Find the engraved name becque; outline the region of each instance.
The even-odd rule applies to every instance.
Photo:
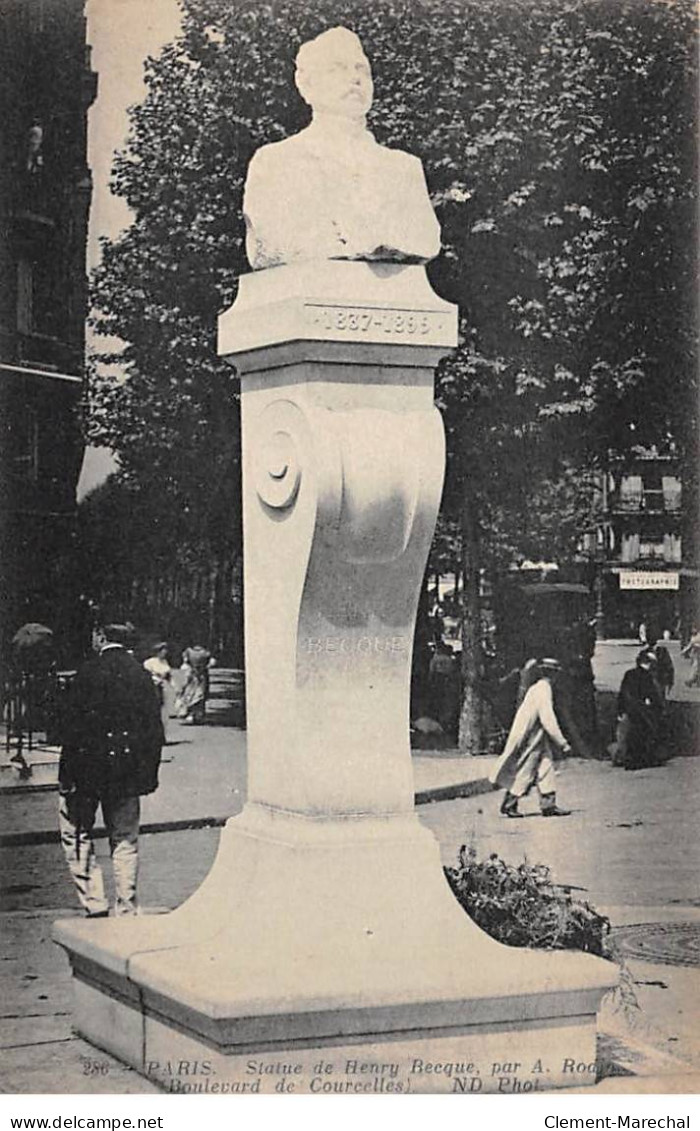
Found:
[[[424,312],[355,307],[323,306],[309,307],[312,324],[330,332],[369,334],[382,333],[417,338],[442,329],[441,315]]]
[[[308,637],[301,640],[300,644],[302,652],[308,654],[335,654],[342,655],[365,654],[403,654],[407,652],[408,640],[407,636],[390,636],[386,637],[372,636],[361,636],[357,637],[343,636],[323,636],[321,637]]]

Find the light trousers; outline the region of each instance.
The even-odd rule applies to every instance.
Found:
[[[514,797],[524,797],[532,787],[536,786],[540,794],[545,794],[555,792],[556,788],[555,769],[553,761],[548,754],[540,755],[533,752],[518,769],[514,780],[509,791]]]
[[[95,855],[92,834],[99,802],[74,795],[61,795],[59,807],[59,829],[66,858],[82,906],[88,915],[104,915],[110,906],[105,894],[103,873]],[[101,804],[103,817],[109,840],[116,894],[115,915],[135,914],[137,909],[138,841],[140,814],[140,798],[136,796],[116,801],[103,800]]]

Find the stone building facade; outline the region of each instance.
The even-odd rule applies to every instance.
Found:
[[[598,612],[605,637],[635,637],[642,623],[661,634],[665,629],[675,636],[687,633],[688,610],[692,607],[697,587],[697,576],[685,535],[687,527],[680,461],[674,452],[641,449],[623,460],[611,460],[602,487],[602,517],[597,536],[598,575]]]
[[[0,68],[0,104],[4,110],[0,126],[0,423],[0,655],[6,658],[9,640],[20,624],[38,620],[60,631],[69,623],[72,602],[70,559],[76,507],[76,489],[82,458],[81,415],[85,373],[85,322],[87,309],[86,246],[92,183],[87,161],[87,113],[96,95],[97,78],[90,68],[90,50],[86,43],[85,0],[4,0]]]

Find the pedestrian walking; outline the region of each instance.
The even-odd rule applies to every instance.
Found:
[[[102,871],[95,857],[92,835],[97,810],[100,806],[108,835],[116,890],[115,912],[118,916],[137,913],[138,841],[141,797],[157,789],[163,734],[158,698],[151,677],[124,647],[129,635],[128,626],[112,624],[96,629],[93,635],[94,656],[79,668],[70,690],[65,717],[65,733],[59,767],[59,825],[64,852],[83,908],[89,917],[106,917],[109,909]]]
[[[545,658],[538,661],[536,672],[538,677],[526,691],[514,719],[503,751],[490,777],[492,784],[506,790],[500,812],[508,818],[521,817],[517,802],[534,788],[539,792],[541,815],[548,817],[569,815],[568,811],[560,809],[557,805],[554,760],[554,749],[558,747],[563,754],[569,753],[570,746],[562,732],[555,713],[552,688],[561,671],[561,666],[557,659]],[[533,679],[533,670],[530,664],[525,679]]]

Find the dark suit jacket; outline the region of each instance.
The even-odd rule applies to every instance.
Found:
[[[91,658],[78,671],[69,692],[59,773],[60,789],[65,793],[76,793],[94,798],[115,800],[151,793],[157,788],[159,767],[164,737],[157,691],[150,676],[139,663],[120,646],[109,646],[102,653]]]
[[[657,727],[663,708],[663,701],[658,684],[651,672],[638,667],[626,671],[622,681],[618,698],[618,711],[619,715],[626,714],[632,719],[640,721],[651,727]]]
[[[674,665],[668,650],[663,644],[656,644],[653,649],[657,659],[657,679],[663,691],[668,692],[673,687],[675,675]]]

